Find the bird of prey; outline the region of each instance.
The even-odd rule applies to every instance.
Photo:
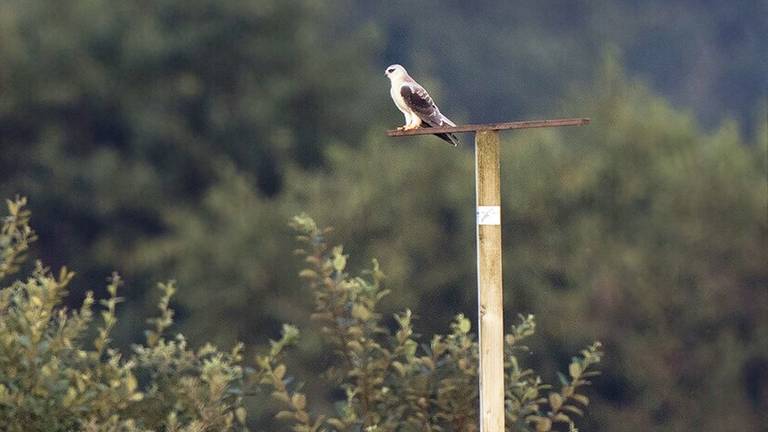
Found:
[[[405,124],[397,130],[409,130],[421,127],[432,127],[455,126],[453,122],[442,114],[426,90],[411,77],[403,66],[396,64],[387,67],[385,74],[391,82],[390,94],[396,106],[405,115]],[[460,142],[454,134],[446,133],[439,133],[435,135],[455,146]]]

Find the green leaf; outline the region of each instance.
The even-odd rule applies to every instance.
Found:
[[[340,420],[336,418],[330,418],[325,422],[328,424],[338,430],[344,430],[346,427],[345,423]]]
[[[304,410],[306,407],[306,397],[304,394],[300,393],[296,393],[292,396],[291,400],[293,405],[295,409],[300,410]]]
[[[406,374],[406,369],[404,365],[400,362],[398,361],[393,361],[391,365],[398,373],[403,378]]]
[[[274,391],[271,395],[273,399],[283,402],[287,404],[290,404],[290,400],[286,393],[278,391]]]
[[[471,327],[471,321],[462,315],[458,320],[457,325],[457,327],[461,333],[466,334],[470,331]]]
[[[357,341],[349,341],[346,346],[355,352],[360,353],[364,350],[362,345]]]
[[[284,378],[287,369],[285,365],[281,364],[275,368],[273,372],[274,375],[276,379],[281,380]]]
[[[305,269],[301,271],[300,270],[299,276],[300,278],[307,279],[313,279],[318,277],[318,273],[313,270],[309,269]]]
[[[589,404],[589,398],[583,395],[578,394],[574,394],[571,398],[577,401],[583,405],[586,406],[590,405]]]
[[[557,393],[553,392],[549,394],[549,403],[553,411],[558,411],[562,405],[562,397]]]
[[[574,379],[578,379],[582,373],[582,369],[581,365],[577,362],[572,362],[569,366],[569,370],[570,376]]]
[[[563,411],[567,411],[577,415],[583,417],[584,413],[581,409],[572,405],[564,405],[562,409]]]
[[[289,411],[279,411],[275,416],[276,419],[281,420],[291,420],[295,419],[295,414]]]
[[[341,246],[334,249],[333,265],[334,269],[338,272],[342,272],[346,266],[347,259],[346,256],[341,253],[342,251]]]
[[[371,312],[364,305],[360,304],[356,304],[352,307],[351,316],[362,321],[368,321],[371,317]]]
[[[548,418],[540,416],[527,416],[526,420],[535,424],[536,430],[538,432],[547,432],[551,430],[552,424],[551,420]]]
[[[247,419],[247,412],[243,407],[239,407],[235,409],[235,415],[237,419],[240,424],[245,424]]]

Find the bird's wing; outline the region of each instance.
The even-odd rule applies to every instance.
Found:
[[[409,108],[418,115],[421,120],[428,125],[433,127],[446,126],[456,126],[451,121],[441,114],[438,108],[435,104],[433,100],[424,88],[415,83],[406,83],[400,89],[400,93],[404,101]]]

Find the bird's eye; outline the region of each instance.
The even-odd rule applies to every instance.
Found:
[[[390,68],[386,71],[389,73],[393,73],[395,70],[394,68]]]

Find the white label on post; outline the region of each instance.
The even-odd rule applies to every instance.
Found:
[[[477,225],[501,225],[500,206],[477,206]]]

